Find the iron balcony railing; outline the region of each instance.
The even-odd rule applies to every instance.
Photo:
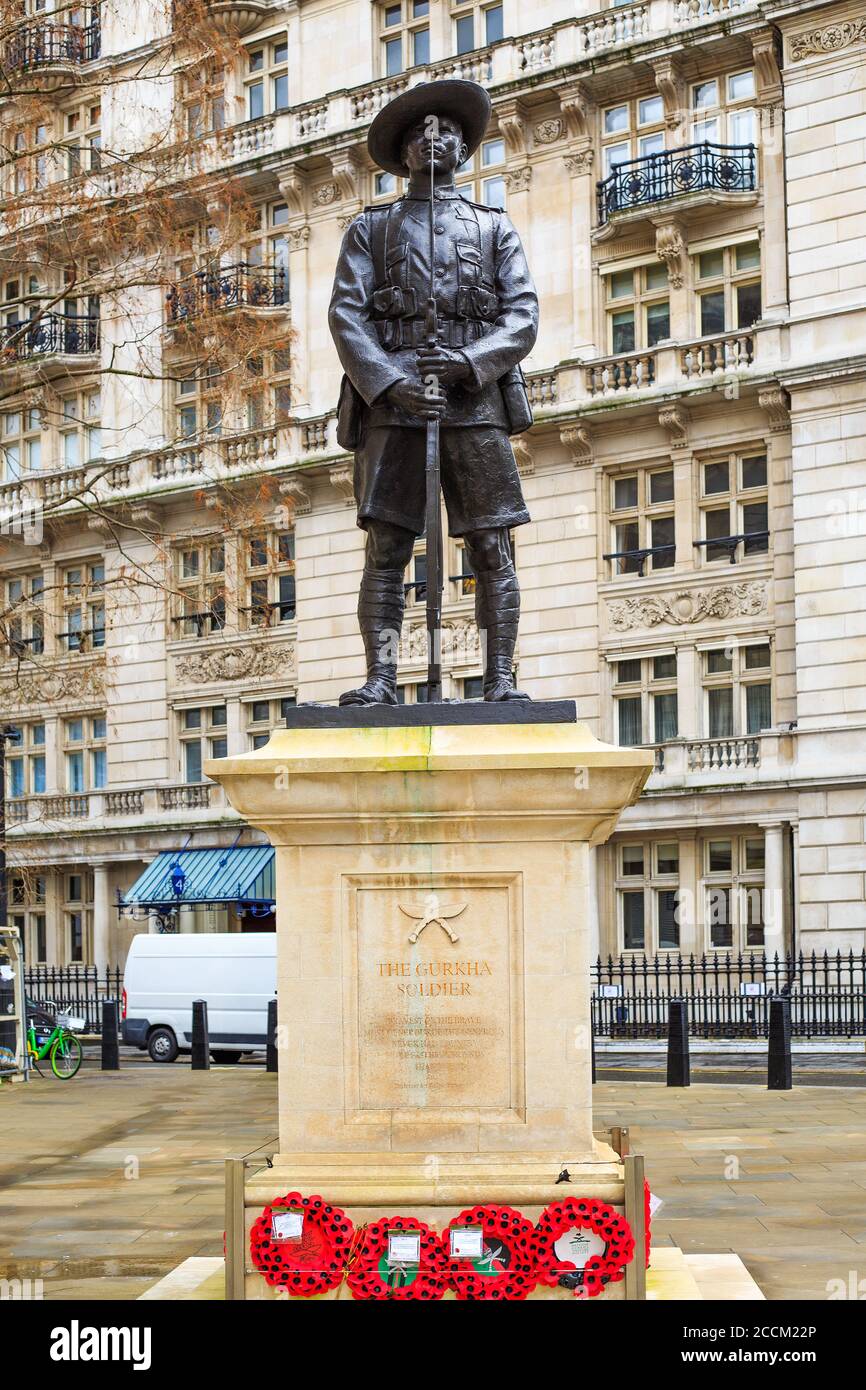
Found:
[[[80,65],[99,58],[101,51],[101,35],[98,9],[94,9],[90,24],[84,25],[66,24],[47,21],[34,23],[22,28],[10,38],[6,46],[5,65],[10,70],[21,72],[38,70],[53,66]]]
[[[24,361],[34,357],[58,355],[78,356],[98,353],[100,343],[100,324],[98,318],[87,315],[66,315],[53,312],[48,312],[30,321],[23,321],[3,325],[0,329],[0,357],[11,357],[18,361]]]
[[[758,184],[755,145],[727,146],[706,142],[648,155],[616,165],[608,177],[597,184],[598,223],[603,224],[615,213],[700,191],[753,192]]]
[[[195,273],[183,282],[173,285],[167,295],[168,316],[170,324],[177,324],[215,311],[234,308],[264,308],[284,306],[288,303],[287,271],[281,267],[267,267],[240,262],[229,266],[205,268]]]

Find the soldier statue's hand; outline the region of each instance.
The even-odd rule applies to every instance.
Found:
[[[422,378],[432,375],[437,377],[441,385],[446,386],[456,384],[472,377],[472,370],[467,359],[462,353],[439,347],[423,348],[418,351],[418,363]]]
[[[446,400],[440,391],[418,379],[401,378],[388,389],[386,396],[388,404],[415,416],[441,415],[446,405]]]

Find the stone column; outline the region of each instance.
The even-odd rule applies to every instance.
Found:
[[[701,954],[706,944],[698,940],[698,923],[702,918],[697,899],[700,875],[697,837],[691,836],[687,838],[679,837],[679,881],[680,903],[679,913],[680,951],[684,954]]]
[[[108,866],[104,863],[94,863],[92,867],[93,877],[93,943],[92,950],[93,962],[102,973],[110,963],[110,935],[111,913],[108,878]]]
[[[765,842],[764,932],[765,936],[765,951],[768,958],[777,953],[782,956],[785,950],[785,913],[783,825],[781,821],[758,822],[764,832]]]
[[[762,302],[762,318],[777,321],[786,317],[788,309],[786,216],[787,204],[785,171],[784,122],[784,97],[774,34],[768,30],[752,35],[757,85],[756,113],[760,126],[757,136],[759,172],[762,189],[764,228],[761,251]]]
[[[589,941],[589,959],[592,966],[600,955],[600,945],[601,937],[599,915],[599,886],[598,879],[600,847],[593,847],[589,849],[588,864]]]

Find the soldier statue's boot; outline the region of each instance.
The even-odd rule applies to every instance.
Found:
[[[520,591],[513,562],[497,569],[476,572],[476,619],[485,655],[483,694],[485,701],[529,700],[528,694],[515,689],[512,668],[520,615]]]
[[[367,680],[363,686],[343,693],[338,701],[341,706],[385,704],[394,706],[397,702],[396,685],[397,659],[404,609],[404,571],[399,569],[379,570],[364,568],[359,592],[358,617],[366,654]]]

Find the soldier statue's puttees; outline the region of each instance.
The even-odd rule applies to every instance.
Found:
[[[397,648],[403,619],[405,570],[425,523],[425,431],[432,415],[439,418],[439,462],[450,535],[462,537],[476,585],[476,615],[484,658],[483,698],[493,701],[529,698],[514,688],[512,665],[521,605],[509,531],[529,520],[509,435],[527,429],[532,419],[520,361],[531,351],[538,331],[538,300],[519,237],[505,212],[469,201],[455,187],[455,172],[479,147],[490,118],[490,98],[479,84],[457,80],[419,84],[394,99],[375,117],[367,137],[370,156],[381,169],[408,179],[407,193],[392,203],[366,208],[347,228],[337,265],[329,316],[330,327],[345,374],[338,409],[338,442],[355,453],[354,482],[359,524],[366,532],[365,562],[357,611],[366,653],[366,684],[341,696],[341,705],[397,704]],[[435,338],[429,333],[430,311],[434,314]]]

